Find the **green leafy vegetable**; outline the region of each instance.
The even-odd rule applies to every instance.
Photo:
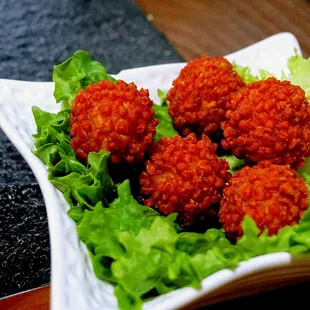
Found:
[[[244,160],[240,159],[239,159],[233,155],[224,155],[219,157],[222,159],[225,159],[228,163],[230,167],[230,168],[229,172],[233,175],[239,170],[243,167],[245,166],[245,164]]]
[[[244,233],[240,240],[238,241],[236,246],[242,248],[247,257],[245,258],[249,258],[270,253],[279,252],[283,251],[293,253],[305,253],[310,251],[310,204],[299,224],[294,226],[288,226],[281,228],[277,235],[272,236],[268,236],[267,230],[260,235],[256,224],[250,217],[246,217],[242,225]]]
[[[98,201],[102,201],[106,204],[113,196],[113,191],[114,185],[112,180],[108,174],[108,170],[107,165],[109,157],[109,153],[103,150],[98,153],[89,153],[88,160],[89,164],[83,171],[77,172],[72,172],[69,174],[62,176],[54,176],[55,169],[51,171],[49,178],[52,184],[61,191],[63,192],[65,198],[70,205],[79,207],[93,209]],[[70,166],[70,161],[74,161],[77,159],[62,157],[63,162],[58,164],[62,166]]]
[[[93,209],[98,201],[106,202],[113,194],[114,186],[113,182],[108,173],[107,162],[108,164],[109,153],[105,151],[97,153],[90,153],[88,157],[88,165],[86,166],[76,159],[74,151],[70,148],[69,121],[70,110],[63,110],[56,114],[50,113],[43,111],[37,107],[33,107],[32,109],[36,124],[38,133],[34,135],[36,149],[33,153],[44,162],[48,169],[49,179],[54,186],[63,192],[65,198],[71,207],[75,206],[82,209],[87,208]],[[74,214],[73,216],[76,220],[76,211],[69,211],[69,215]]]
[[[274,77],[276,76],[268,71],[264,70],[261,70],[263,69],[259,70],[259,78],[260,80],[264,80],[268,78],[269,77]]]
[[[167,99],[167,93],[159,89],[158,88],[157,94],[158,92],[158,96],[160,100],[160,105],[164,104],[169,105],[170,103]]]
[[[98,82],[101,80],[109,80],[114,82],[116,80],[108,75],[104,66],[100,62],[92,60],[88,52],[82,50],[78,50],[74,55],[62,63],[58,65],[54,66],[53,75],[53,80],[55,84],[54,96],[57,102],[63,101],[65,107],[70,107],[72,101],[80,89],[84,89],[90,84]]]
[[[256,76],[252,74],[250,67],[246,66],[242,66],[238,65],[235,61],[232,62],[233,68],[237,73],[238,75],[242,77],[246,84],[247,83],[253,82],[259,80],[264,80],[268,78],[269,77],[273,77],[275,76],[271,73],[265,70],[259,70],[259,74]]]
[[[290,73],[287,77],[283,71],[281,79],[284,80],[289,80],[292,84],[300,86],[305,92],[307,100],[310,102],[310,58],[307,59],[297,54],[297,51],[295,49],[295,55],[290,57],[287,61],[287,66],[290,72]],[[236,62],[232,62],[234,70],[243,78],[246,83],[248,83],[259,80],[264,80],[269,77],[275,75],[265,70],[259,70],[259,74],[260,75],[256,76],[251,73],[251,69],[247,66],[239,66]]]
[[[125,254],[118,260],[112,263],[111,267],[113,273],[117,279],[116,293],[120,298],[119,303],[120,309],[140,309],[143,296],[149,292],[155,290],[160,294],[168,292],[174,289],[186,286],[191,286],[196,288],[200,288],[200,281],[206,276],[222,268],[235,265],[235,261],[232,262],[230,258],[224,257],[227,252],[227,248],[221,247],[213,247],[222,239],[218,236],[212,240],[211,233],[204,235],[192,233],[191,237],[177,233],[171,217],[156,216],[151,226],[146,228],[142,228],[137,236],[127,231],[125,231],[119,234],[119,239],[125,250]],[[188,239],[195,242],[198,238],[196,244],[200,243],[202,239],[209,245],[204,248],[196,251],[187,252],[188,248],[184,246]],[[226,239],[226,246],[230,243]],[[177,241],[182,238],[180,242]]]
[[[140,233],[136,237],[128,232],[124,232],[119,235],[120,240],[126,252],[118,261],[112,264],[112,271],[118,279],[118,285],[123,289],[131,293],[131,295],[136,296],[136,300],[140,299],[143,295],[155,288],[157,284],[163,277],[167,276],[168,269],[172,262],[175,251],[175,243],[177,238],[177,234],[172,225],[163,217],[157,216],[149,229],[141,229]],[[129,309],[125,307],[123,309]],[[140,307],[136,307],[138,310]]]
[[[43,111],[39,108],[34,106],[32,109],[33,114],[37,127],[37,134],[34,134],[35,142],[34,144],[36,148],[34,154],[40,158],[49,168],[56,166],[60,159],[60,155],[75,155],[69,144],[71,139],[70,140],[69,134],[70,130],[69,123],[70,110],[63,110],[56,114],[51,113]],[[76,170],[84,169],[82,164],[76,162],[76,166],[74,166]]]
[[[290,75],[287,77],[283,74],[282,80],[283,79],[289,79],[293,85],[299,85],[305,92],[308,100],[310,103],[310,58],[307,59],[298,54],[295,50],[295,55],[289,58],[287,64],[287,65],[290,71]]]
[[[159,90],[158,91],[158,95],[161,101],[161,105],[156,105],[156,103],[153,107],[154,112],[155,110],[155,118],[158,119],[158,124],[156,128],[156,133],[154,137],[154,141],[158,141],[159,139],[163,137],[167,137],[167,138],[175,136],[177,133],[174,128],[173,126],[172,119],[168,112],[168,102],[166,99],[166,95],[163,91]]]
[[[124,249],[119,239],[118,234],[124,231],[131,233],[135,236],[144,227],[150,227],[154,219],[159,214],[151,208],[145,207],[141,205],[132,197],[130,191],[129,182],[128,180],[118,186],[118,197],[108,208],[104,208],[101,202],[97,203],[93,211],[85,211],[85,214],[77,226],[78,235],[85,243],[92,254],[92,259],[95,272],[98,278],[115,282],[116,280],[110,269],[112,261],[120,258],[124,253]]]
[[[259,77],[252,74],[251,71],[250,67],[246,66],[242,66],[238,65],[235,61],[232,62],[233,68],[237,73],[238,75],[242,77],[245,82],[248,83],[253,82],[259,80]]]

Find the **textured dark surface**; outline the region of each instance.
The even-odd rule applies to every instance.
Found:
[[[78,49],[86,49],[97,60],[102,62],[110,73],[116,73],[123,69],[161,63],[177,62],[181,60],[167,42],[146,19],[139,9],[129,0],[39,0],[0,0],[0,7],[1,14],[0,23],[0,44],[1,48],[0,59],[0,78],[27,80],[50,80],[53,65],[62,61],[71,55]]]
[[[1,286],[0,297],[33,288],[49,282],[50,274],[50,251],[46,212],[40,190],[38,184],[28,184],[26,185],[11,185],[0,188],[0,199],[1,203],[0,208],[0,233],[1,237],[0,244],[1,249],[0,256],[0,260],[2,264],[0,272]]]
[[[122,69],[162,63],[173,63],[181,60],[165,39],[146,19],[136,6],[129,0],[41,0],[0,0],[0,78],[39,81],[50,81],[53,65],[63,61],[78,49],[86,49],[95,59],[104,63],[110,73],[116,73]],[[50,269],[49,240],[46,213],[41,193],[31,170],[0,129],[0,260],[1,264],[0,277],[0,296],[4,296],[40,286],[50,282]]]
[[[7,186],[12,185],[23,185],[28,184],[37,183],[35,178],[31,170],[28,165],[16,149],[0,129],[0,189]],[[0,199],[0,205],[2,202]]]

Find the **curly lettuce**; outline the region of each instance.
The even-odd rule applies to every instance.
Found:
[[[158,121],[158,124],[156,128],[156,133],[153,140],[157,142],[160,138],[164,137],[169,138],[174,136],[178,134],[174,128],[171,116],[168,112],[168,106],[169,102],[166,97],[166,93],[160,90],[158,90],[158,95],[160,99],[160,104],[156,104],[152,107],[155,112],[155,117]]]
[[[290,226],[286,226],[279,230],[278,234],[273,236],[268,236],[268,232],[267,228],[263,233],[259,234],[260,230],[258,229],[254,220],[247,216],[244,220],[242,225],[244,233],[240,240],[235,245],[241,247],[247,257],[250,258],[261,255],[278,252],[288,252],[293,254],[302,253],[310,253],[310,203],[307,210],[304,214],[298,225]]]
[[[285,76],[284,72],[281,79],[286,79],[290,80],[292,84],[297,85],[299,85],[305,92],[307,100],[310,102],[310,57],[307,59],[298,54],[295,50],[295,55],[289,58],[287,62],[287,65],[290,72],[289,76]]]
[[[62,63],[58,65],[54,66],[52,77],[54,84],[55,82],[54,96],[57,102],[62,102],[65,107],[70,107],[72,101],[79,91],[79,90],[84,89],[90,84],[98,82],[101,80],[109,80],[113,82],[116,80],[114,78],[107,74],[105,67],[98,61],[93,61],[89,53],[83,50],[78,50],[74,55]]]
[[[235,61],[232,62],[233,68],[237,73],[240,77],[241,76],[245,83],[250,83],[259,80],[264,80],[268,78],[268,77],[272,77],[275,76],[271,73],[265,70],[259,70],[259,71],[258,75],[253,75],[251,71],[250,67],[246,66],[242,66],[238,65]]]

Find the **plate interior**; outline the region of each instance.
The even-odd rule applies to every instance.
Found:
[[[3,130],[31,167],[40,185],[45,202],[48,216],[51,243],[52,271],[51,281],[52,287],[51,305],[53,310],[66,309],[117,309],[117,304],[112,285],[99,280],[95,277],[86,248],[78,239],[74,222],[67,215],[68,206],[62,195],[48,182],[45,166],[30,152],[33,148],[33,140],[32,135],[37,131],[31,112],[31,108],[34,104],[44,110],[55,112],[60,109],[53,97],[53,83],[0,80],[0,124]],[[277,253],[255,258],[243,263],[235,270],[222,270],[210,276],[203,281],[201,289],[184,288],[156,298],[144,304],[144,309],[176,309],[203,297],[207,302],[209,294],[216,292],[222,287],[246,276],[266,270],[292,265],[290,255],[286,253]],[[241,65],[249,65],[254,71],[260,68],[265,69],[279,76],[286,65],[287,58],[294,54],[294,49],[301,53],[297,40],[291,33],[280,33],[227,56],[230,61],[235,61]],[[154,102],[158,102],[157,89],[167,91],[184,65],[180,63],[145,67],[121,71],[116,77],[129,82],[135,82],[139,87],[150,89],[150,95]]]

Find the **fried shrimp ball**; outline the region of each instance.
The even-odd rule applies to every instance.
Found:
[[[141,161],[152,143],[158,121],[154,117],[154,112],[152,108],[153,103],[150,99],[148,90],[140,89],[139,91],[134,83],[127,84],[119,79],[115,84],[109,81],[101,81],[98,83],[89,85],[86,90],[81,90],[75,98],[72,104],[72,110],[70,118],[71,132],[72,139],[71,144],[72,149],[76,152],[77,157],[86,160],[89,152],[104,150],[111,152],[110,159],[111,163],[118,163],[122,160],[128,164]]]
[[[227,103],[230,99],[232,94],[245,85],[244,82],[233,69],[231,64],[224,57],[216,57],[212,58],[205,55],[201,57],[191,61],[182,69],[180,75],[174,80],[173,85],[166,97],[170,101],[169,112],[173,120],[174,125],[181,135],[185,136],[192,132],[196,133],[197,135],[206,134],[210,136],[216,135],[217,130],[220,128],[220,124],[224,119]]]
[[[273,164],[269,161],[264,161],[253,167],[246,167],[237,172],[224,190],[224,196],[220,204],[219,218],[227,235],[230,239],[237,239],[242,236],[243,232],[241,225],[245,216],[250,216],[256,223],[261,232],[267,228],[270,236],[278,233],[279,229],[287,225],[293,225],[297,224],[308,206],[308,200],[309,194],[306,183],[298,174],[287,165],[277,165]]]
[[[239,158],[244,158],[249,164],[259,162],[265,160],[269,160],[276,164],[289,164],[293,168],[298,168],[302,166],[306,157],[310,156],[310,106],[305,97],[305,92],[298,86],[293,85],[288,81],[280,81],[274,78],[268,78],[267,80],[254,82],[241,89],[227,105],[226,119],[221,126],[224,132],[224,139],[222,145],[224,149],[231,149],[234,155]]]
[[[212,205],[219,202],[222,196],[222,192],[231,175],[228,171],[229,167],[228,163],[224,160],[219,159],[215,154],[217,145],[212,143],[208,137],[202,135],[202,140],[198,141],[193,133],[184,138],[178,135],[171,138],[161,138],[158,143],[153,145],[150,159],[146,163],[146,169],[141,173],[139,181],[141,186],[141,193],[146,197],[145,204],[150,207],[155,207],[165,214],[169,214],[173,212],[178,212],[183,226],[190,226],[194,223],[196,215],[212,212]]]

